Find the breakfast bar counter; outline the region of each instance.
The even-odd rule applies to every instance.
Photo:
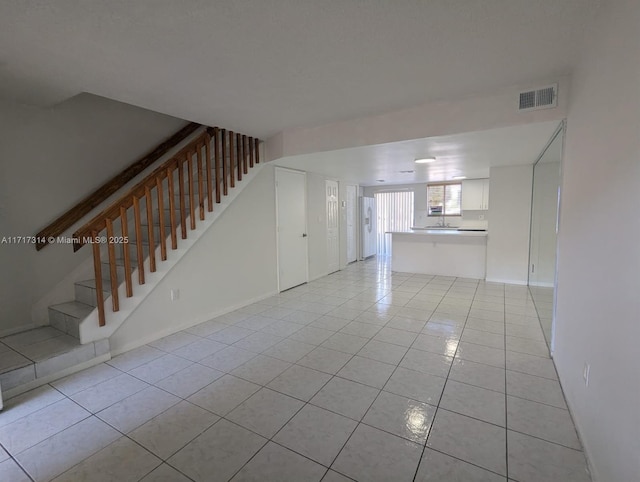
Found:
[[[441,229],[413,229],[408,231],[396,232],[389,232],[392,236],[392,271],[481,279],[485,279],[486,267],[486,252],[487,232],[475,230]]]

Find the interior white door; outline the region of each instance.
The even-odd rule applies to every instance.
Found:
[[[326,208],[327,230],[327,246],[328,272],[332,273],[339,270],[340,265],[339,240],[339,210],[338,181],[326,180]]]
[[[308,281],[308,264],[306,190],[306,174],[303,172],[277,168],[276,173],[277,230],[278,249],[279,291],[283,291]]]
[[[346,185],[346,226],[347,234],[346,232],[347,252],[347,264],[357,260],[357,243],[356,239],[357,235],[357,186],[353,185]]]

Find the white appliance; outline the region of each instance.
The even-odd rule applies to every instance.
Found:
[[[361,259],[365,259],[376,254],[377,249],[376,242],[377,231],[376,228],[376,202],[374,197],[361,197],[360,199],[361,213],[361,239],[362,243],[361,250]]]

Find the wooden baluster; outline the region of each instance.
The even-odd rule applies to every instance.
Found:
[[[176,230],[175,207],[175,192],[173,182],[173,167],[169,167],[167,170],[167,175],[169,190],[169,204],[170,214],[171,244],[172,250],[177,250],[177,235]]]
[[[115,312],[119,311],[118,284],[116,260],[114,243],[112,242],[114,237],[113,224],[112,219],[108,218],[106,219],[107,241],[107,245],[109,265],[112,303],[113,311]]]
[[[184,179],[184,159],[179,159],[178,162],[179,191],[179,203],[180,207],[181,227],[181,233],[182,239],[187,239],[186,214],[185,202]]]
[[[223,188],[223,194],[226,196],[228,193],[228,171],[226,157],[226,151],[227,137],[225,129],[221,129],[222,159],[222,166]]]
[[[214,157],[215,179],[216,203],[221,203],[221,189],[220,168],[221,170],[220,161],[220,131],[216,126],[214,129]]]
[[[254,145],[255,153],[255,163],[257,164],[260,162],[259,157],[259,139],[255,138],[254,141],[255,147]]]
[[[198,172],[198,185],[199,217],[201,221],[205,219],[204,192],[204,180],[202,152],[204,145],[197,145],[197,155],[196,159]]]
[[[194,190],[194,179],[193,172],[192,153],[188,151],[187,154],[188,183],[189,206],[190,220],[190,226],[191,230],[195,230],[195,213]]]
[[[237,177],[238,181],[242,180],[243,171],[242,160],[242,146],[241,144],[242,140],[242,136],[238,133],[236,136],[236,151],[237,173]]]
[[[132,288],[131,265],[129,247],[128,220],[127,222],[127,210],[124,206],[120,206],[120,213],[122,233],[124,243],[122,248],[124,261],[125,274],[126,296],[129,297],[133,297]]]
[[[163,190],[162,181],[161,177],[157,177],[156,180],[157,197],[158,209],[160,217],[159,216],[160,229],[159,227],[160,235],[161,259],[163,261],[167,260],[166,241],[166,235],[165,226],[164,211]]]
[[[244,174],[248,174],[248,169],[247,148],[247,136],[243,134],[242,139],[242,150],[243,168],[243,172]]]
[[[205,158],[206,177],[207,183],[207,195],[208,205],[207,207],[209,212],[213,212],[213,193],[212,189],[211,156],[211,151],[210,136],[208,133],[205,138],[205,146],[204,144]]]
[[[134,226],[136,235],[137,255],[138,273],[138,277],[139,285],[145,284],[144,265],[144,257],[142,243],[142,237],[141,218],[139,198],[135,195],[133,196],[134,218]]]
[[[254,166],[254,151],[252,147],[253,145],[253,138],[249,136],[248,140],[248,144],[249,158],[250,167],[253,168]]]
[[[99,322],[99,326],[105,326],[104,294],[102,284],[102,271],[100,249],[100,245],[97,241],[98,235],[98,231],[92,231],[91,235],[93,239],[93,252],[94,268],[96,288],[96,297]]]
[[[146,210],[148,227],[149,247],[149,262],[150,272],[156,272],[155,247],[154,233],[153,214],[153,210],[151,194],[149,187],[145,187],[145,192]]]
[[[230,184],[229,184],[231,188],[235,187],[235,164],[234,141],[234,135],[233,131],[229,131],[229,164]]]

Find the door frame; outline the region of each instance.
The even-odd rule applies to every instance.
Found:
[[[275,227],[276,235],[276,269],[277,287],[278,293],[282,292],[280,288],[280,237],[279,228],[278,177],[278,173],[284,171],[292,172],[298,174],[302,174],[304,182],[304,201],[305,225],[304,229],[308,234],[308,200],[307,177],[306,171],[299,170],[276,166],[275,169],[274,183],[275,195],[275,215],[276,223]],[[305,246],[305,282],[302,284],[309,282],[309,256],[308,237]]]

